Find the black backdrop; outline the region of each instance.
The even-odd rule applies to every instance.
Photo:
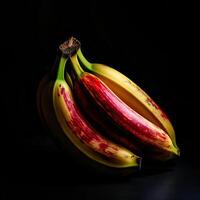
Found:
[[[3,198],[16,199],[16,197],[30,199],[37,199],[42,196],[46,199],[55,199],[63,197],[69,199],[81,197],[85,199],[92,199],[97,195],[96,199],[102,199],[103,193],[107,193],[107,197],[114,199],[127,199],[134,198],[147,199],[151,193],[153,199],[173,199],[169,196],[177,194],[177,199],[186,199],[193,194],[193,199],[200,196],[197,190],[199,184],[197,177],[199,173],[198,169],[199,165],[196,158],[198,154],[198,141],[199,137],[194,125],[196,121],[192,116],[192,112],[195,108],[190,97],[192,95],[190,71],[186,70],[179,61],[179,53],[184,45],[181,42],[182,38],[180,29],[185,17],[174,14],[173,6],[169,6],[167,1],[115,1],[111,2],[105,1],[83,1],[79,2],[71,1],[62,2],[50,0],[33,1],[29,0],[5,5],[6,15],[2,18],[3,30],[3,54],[5,62],[1,69],[3,84],[6,86],[2,88],[3,104],[2,112],[6,118],[3,134],[6,138],[3,142],[6,168]],[[127,181],[101,180],[76,176],[76,170],[69,169],[64,157],[41,123],[36,108],[36,92],[39,81],[49,68],[53,65],[59,44],[71,36],[77,37],[82,42],[82,50],[89,60],[110,65],[122,72],[142,87],[166,112],[175,127],[178,145],[180,146],[182,155],[174,171],[138,177]],[[187,176],[188,181],[184,184],[183,174]],[[149,184],[153,185],[155,180],[155,186],[149,188]],[[133,191],[135,187],[138,191]],[[145,190],[147,195],[143,194]]]

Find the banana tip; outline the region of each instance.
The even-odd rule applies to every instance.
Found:
[[[173,146],[172,151],[176,157],[179,157],[180,155],[180,151],[179,147],[175,146]]]

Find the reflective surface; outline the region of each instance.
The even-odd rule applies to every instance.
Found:
[[[124,178],[115,177],[114,179],[107,176],[100,176],[88,175],[90,172],[74,165],[62,153],[56,152],[45,152],[40,150],[39,152],[31,153],[25,155],[21,154],[16,155],[14,159],[10,163],[8,172],[6,179],[6,188],[4,192],[6,199],[13,199],[17,198],[22,199],[36,199],[40,198],[47,199],[95,199],[132,199],[136,198],[143,199],[161,199],[165,200],[174,199],[200,199],[200,180],[199,182],[200,173],[199,166],[192,162],[186,157],[178,161],[177,164],[170,169],[164,170],[142,169],[141,172],[133,174],[132,176]],[[46,145],[50,142],[46,141]]]

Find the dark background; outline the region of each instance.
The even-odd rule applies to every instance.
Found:
[[[110,3],[106,1],[84,1],[80,2],[70,1],[61,2],[50,0],[33,1],[27,0],[5,5],[5,14],[2,18],[3,32],[2,42],[4,66],[1,66],[1,80],[3,84],[2,91],[3,103],[2,112],[5,116],[1,133],[5,138],[2,142],[4,163],[3,180],[4,184],[2,195],[3,199],[37,199],[41,198],[46,199],[134,199],[199,199],[200,177],[198,157],[198,144],[200,137],[195,125],[197,121],[193,114],[196,108],[192,98],[194,81],[190,66],[185,69],[186,56],[182,54],[187,43],[187,37],[185,32],[187,21],[187,13],[180,11],[182,6],[169,5],[168,1],[114,1]],[[112,66],[122,72],[143,88],[163,109],[171,120],[176,130],[177,142],[181,149],[181,157],[177,162],[176,166],[169,171],[157,172],[145,172],[126,180],[115,180],[108,178],[95,178],[91,176],[84,176],[85,172],[79,167],[69,167],[69,163],[48,132],[42,125],[36,109],[36,91],[40,80],[53,64],[57,53],[58,45],[71,36],[77,37],[82,42],[82,51],[90,61],[102,63]]]

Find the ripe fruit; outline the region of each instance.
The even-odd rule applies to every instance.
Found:
[[[79,44],[79,48],[77,52],[78,59],[81,65],[84,70],[94,74],[104,82],[118,97],[130,107],[138,113],[150,121],[158,126],[166,132],[170,137],[175,147],[178,148],[176,142],[176,138],[174,129],[168,117],[151,97],[135,83],[127,77],[115,69],[106,65],[97,63],[91,63],[84,57]],[[73,38],[77,44],[77,39]]]
[[[100,166],[113,171],[117,169],[125,171],[127,169],[136,169],[141,167],[141,157],[153,160],[166,161],[180,155],[180,151],[176,144],[175,133],[171,123],[164,113],[150,97],[140,88],[128,78],[116,70],[105,65],[89,63],[83,55],[80,48],[80,42],[73,37],[59,46],[63,55],[58,59],[60,64],[56,64],[54,69],[42,79],[38,88],[37,97],[37,105],[40,116],[42,120],[63,143],[69,149],[75,148],[80,157],[75,155],[74,158],[80,160],[88,160]]]
[[[136,112],[127,105],[112,92],[99,78],[92,74],[87,72],[84,72],[79,64],[77,57],[77,53],[70,57],[74,70],[79,80],[79,82],[88,92],[91,96],[96,104],[102,108],[109,118],[121,128],[125,131],[130,133],[132,135],[141,143],[145,145],[145,148],[154,149],[157,151],[165,153],[168,152],[172,154],[178,155],[179,151],[174,146],[169,136],[161,129]]]
[[[128,167],[139,166],[140,162],[140,158],[128,150],[110,141],[104,137],[96,130],[92,127],[80,112],[75,102],[70,88],[67,84],[64,78],[65,65],[68,59],[61,57],[58,71],[58,75],[54,85],[53,92],[53,103],[56,116],[61,127],[63,131],[73,144],[82,152],[87,156],[96,161],[108,166],[119,168]]]

